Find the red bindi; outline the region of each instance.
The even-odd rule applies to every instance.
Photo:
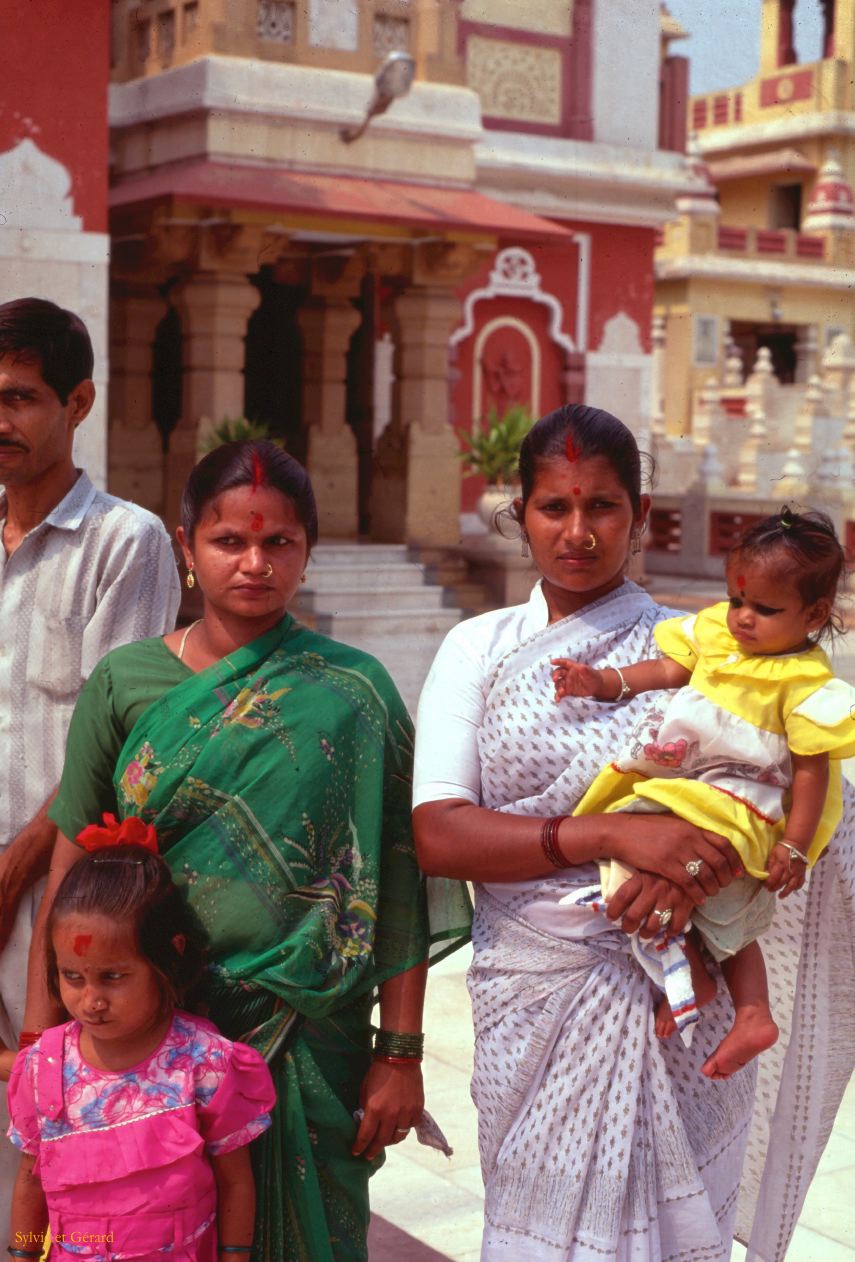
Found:
[[[81,957],[86,955],[93,937],[89,934],[77,934],[73,941],[73,949],[76,956]]]
[[[565,445],[565,453],[567,460],[571,463],[575,463],[579,457],[579,452],[577,448],[572,434],[568,434]]]
[[[737,585],[740,589],[744,589],[746,584],[745,576],[738,575],[736,581]]]
[[[253,453],[252,460],[253,471],[252,490],[253,492],[265,483],[265,472],[260,458],[257,453]]]
[[[253,532],[259,532],[263,529],[264,523],[264,519],[261,513],[256,512],[251,514],[250,519],[250,527]]]
[[[575,496],[579,496],[581,493],[581,489],[579,486],[575,486],[572,488],[572,492]]]

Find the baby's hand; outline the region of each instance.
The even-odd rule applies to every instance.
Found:
[[[780,897],[784,898],[803,887],[807,870],[807,858],[795,858],[796,849],[783,842],[774,846],[770,854],[767,865],[769,874],[764,887],[771,892],[781,891]]]
[[[596,697],[602,684],[603,671],[572,660],[563,658],[553,658],[552,663],[552,677],[555,688],[555,701],[557,702],[567,696],[586,697]]]

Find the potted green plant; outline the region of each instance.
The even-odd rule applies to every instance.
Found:
[[[272,439],[278,441],[271,433],[268,425],[250,420],[244,417],[224,417],[219,424],[212,428],[202,437],[199,448],[200,454],[205,454],[228,442]]]
[[[489,527],[497,509],[515,495],[518,482],[518,463],[520,447],[534,420],[529,408],[521,405],[511,405],[500,418],[495,407],[490,408],[486,422],[480,429],[461,435],[464,447],[460,454],[465,471],[483,477],[487,485],[476,506],[479,516]]]

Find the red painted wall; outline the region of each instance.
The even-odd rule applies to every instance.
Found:
[[[85,230],[107,231],[108,143],[107,100],[109,73],[109,42],[110,6],[106,0],[9,0],[0,38],[0,153],[28,137],[43,151],[61,162],[71,173],[75,213],[82,217]]]
[[[588,234],[591,238],[590,300],[587,351],[599,349],[606,322],[617,313],[624,312],[636,322],[639,327],[642,349],[649,353],[654,294],[654,259],[655,233],[653,229],[618,225],[584,223],[572,224],[562,221],[563,225]]]

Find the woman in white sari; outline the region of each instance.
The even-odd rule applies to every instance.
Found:
[[[726,840],[670,816],[566,817],[655,694],[626,700],[616,671],[616,704],[584,700],[557,708],[552,699],[551,658],[561,656],[603,667],[656,655],[652,626],[668,614],[623,575],[648,514],[637,447],[631,433],[609,413],[575,405],[538,421],[523,445],[520,460],[522,495],[514,511],[542,579],[526,605],[485,614],[455,627],[440,650],[421,697],[417,734],[414,826],[423,870],[476,882],[475,953],[469,980],[477,1036],[473,1084],[486,1195],[482,1262],[722,1262],[729,1258],[755,1090],[754,1064],[724,1082],[710,1082],[698,1072],[730,1020],[725,988],[704,1011],[691,1046],[656,1039],[652,1021],[658,995],[629,950],[626,932],[656,933],[662,912],[679,931],[695,905],[741,875],[738,855]],[[769,1262],[781,1260],[847,1076],[840,1057],[810,1047],[822,1060],[812,1072],[813,1105],[798,1100],[795,1061],[810,1045],[803,1017],[793,1030],[790,1095],[776,1115],[783,1151],[760,1193],[769,1208],[748,1257]],[[596,881],[598,858],[619,859],[640,871],[609,903],[613,924],[585,908],[557,905],[571,889]],[[783,931],[793,962],[790,976],[786,957],[766,948],[784,1043],[770,1063],[779,1075],[789,1027],[774,984],[783,972],[791,993],[804,901],[791,899]],[[819,864],[839,928],[851,907],[851,885],[841,898],[838,869]],[[774,1093],[766,1088],[762,1101],[770,1116]],[[808,1141],[794,1157],[792,1146],[798,1134]],[[854,969],[849,965],[847,1002],[851,1001]]]

